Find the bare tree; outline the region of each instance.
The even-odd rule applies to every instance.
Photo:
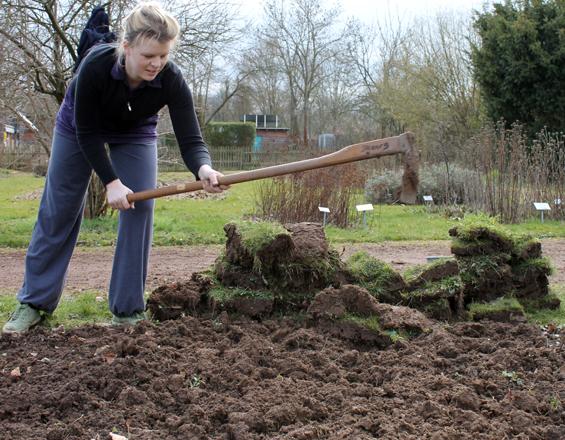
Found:
[[[323,67],[335,54],[335,45],[341,38],[341,32],[336,30],[336,20],[340,12],[338,7],[324,8],[320,0],[271,0],[264,5],[265,22],[260,29],[260,34],[263,41],[274,50],[279,60],[288,84],[290,124],[291,134],[298,135],[298,122],[296,112],[298,106],[302,107],[303,141],[304,145],[308,145],[309,135],[309,120],[313,95],[325,80]]]
[[[432,21],[421,23],[414,35],[414,49],[412,57],[414,67],[411,75],[415,84],[423,91],[422,96],[427,103],[426,108],[422,108],[419,117],[429,133],[428,143],[436,148],[432,150],[438,153],[437,157],[430,156],[432,160],[441,159],[446,163],[458,156],[458,151],[466,140],[473,135],[480,122],[480,104],[478,87],[473,74],[470,52],[470,43],[476,36],[472,28],[469,17],[459,17],[449,14],[440,14]]]
[[[400,67],[405,64],[410,43],[410,28],[397,17],[389,16],[375,25],[364,25],[357,21],[353,21],[350,25],[352,31],[347,44],[347,50],[344,56],[348,57],[350,63],[356,70],[359,83],[363,89],[358,108],[360,112],[374,122],[376,132],[374,136],[385,137],[403,132],[404,126],[395,114],[394,109],[390,107],[384,99],[393,82],[403,75]]]
[[[235,24],[236,13],[231,3],[226,0],[196,0],[189,3],[180,1],[171,1],[170,8],[177,16],[181,25],[181,35],[174,56],[175,61],[181,66],[190,84],[192,89],[200,123],[203,127],[212,119],[231,98],[237,94],[246,75],[233,68],[233,61],[237,56],[233,46],[236,41],[241,38],[241,31]],[[210,109],[210,98],[217,84],[230,85],[226,98]]]
[[[324,85],[317,90],[313,99],[311,126],[317,126],[317,132],[329,132],[341,138],[341,144],[355,143],[360,140],[357,133],[353,133],[354,121],[358,116],[358,105],[361,88],[357,82],[355,72],[350,63],[346,44],[337,43],[335,56],[328,60],[323,67]]]
[[[470,41],[475,38],[469,17],[451,15],[442,13],[435,17],[404,24],[397,19],[389,19],[373,29],[359,26],[356,31],[356,38],[352,43],[350,53],[355,54],[353,60],[366,93],[361,105],[366,114],[372,114],[386,136],[409,128],[417,134],[426,159],[448,163],[456,158],[464,141],[470,137],[479,124],[480,112],[479,94],[473,77],[470,56]]]
[[[46,153],[50,155],[50,137],[57,109],[63,100],[68,82],[72,76],[72,70],[77,58],[76,48],[83,28],[93,8],[100,4],[93,0],[80,0],[76,2],[69,0],[0,0],[0,41],[3,57],[0,61],[0,71],[9,73],[0,82],[9,81],[5,88],[6,92],[0,98],[1,112],[10,113],[17,118],[21,114],[33,115],[34,125],[39,128],[37,136]],[[233,41],[234,33],[230,27],[230,12],[226,2],[214,0],[200,0],[189,3],[173,0],[166,6],[176,14],[182,27],[182,33],[175,59],[186,72],[194,71],[191,66],[204,66],[203,75],[191,77],[199,93],[197,98],[206,97],[216,56],[228,41]],[[128,9],[135,4],[135,0],[112,0],[105,4],[114,29],[118,29]],[[104,198],[94,191],[104,190],[101,185],[95,183],[90,186],[89,196],[97,201],[89,204],[91,213],[104,213],[97,205]],[[202,101],[205,112],[206,99]]]
[[[247,82],[250,88],[254,92],[250,95],[250,99],[259,112],[265,114],[281,114],[286,105],[287,97],[287,90],[285,90],[285,80],[281,63],[275,48],[260,38],[257,38],[242,60],[243,65],[242,69],[251,73]]]

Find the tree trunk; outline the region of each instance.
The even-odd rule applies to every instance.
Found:
[[[308,125],[308,113],[309,109],[306,108],[306,105],[304,108],[303,121],[303,139],[304,147],[307,148],[309,147]]]

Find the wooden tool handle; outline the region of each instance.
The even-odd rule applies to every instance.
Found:
[[[347,163],[395,154],[407,154],[413,163],[418,154],[415,154],[414,137],[412,133],[408,132],[398,136],[369,141],[348,146],[329,154],[315,158],[309,159],[247,171],[232,174],[218,178],[220,185],[227,185],[273,177]],[[159,188],[129,194],[127,198],[129,202],[139,201],[171,195],[199,190],[203,188],[202,182],[197,181],[182,184],[166,186]]]

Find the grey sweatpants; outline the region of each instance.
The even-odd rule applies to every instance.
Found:
[[[61,296],[68,265],[77,240],[82,218],[86,192],[92,170],[82,153],[75,138],[55,131],[45,187],[39,208],[38,216],[25,259],[25,273],[23,285],[17,297],[20,302],[51,313],[55,310]],[[135,202],[135,209],[119,212],[118,234],[109,289],[109,308],[114,315],[125,316],[145,310],[144,292],[148,261],[152,238],[154,201]],[[110,145],[110,157],[115,170],[123,184],[135,192],[156,187],[157,151],[155,142],[147,144],[135,144],[127,143]]]

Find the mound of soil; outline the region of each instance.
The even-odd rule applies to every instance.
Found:
[[[340,288],[328,288],[317,294],[308,309],[308,313],[318,328],[335,336],[357,344],[371,345],[382,348],[390,346],[400,337],[411,338],[431,329],[432,323],[419,311],[405,307],[395,306],[380,303],[364,288],[354,285],[345,285]]]
[[[241,227],[234,223],[225,225],[227,240],[225,252],[216,262],[215,271],[214,290],[208,295],[212,281],[204,285],[201,280],[160,286],[150,297],[148,307],[158,320],[174,319],[186,314],[226,311],[263,319],[276,312],[305,310],[313,299],[316,291],[346,283],[362,285],[379,302],[416,308],[431,318],[441,320],[467,319],[467,307],[474,303],[489,302],[513,293],[528,308],[557,308],[560,303],[557,297],[549,295],[548,276],[551,272],[550,263],[541,257],[541,246],[538,241],[527,238],[509,238],[504,233],[484,227],[453,228],[450,233],[454,238],[452,246],[456,258],[434,263],[420,268],[406,279],[389,265],[363,252],[356,253],[344,264],[335,250],[330,248],[321,225],[316,223],[298,223],[272,229],[260,224],[245,225]],[[505,321],[519,319],[524,310],[501,310],[499,304],[495,313],[487,312],[475,313],[473,319],[500,319]],[[362,327],[362,337],[366,339],[365,328],[349,321],[338,324],[350,328]],[[362,317],[371,312],[370,304],[364,304],[368,309],[354,315]]]
[[[556,301],[542,301],[549,296],[549,284],[548,277],[551,272],[550,262],[542,258],[541,242],[529,237],[508,236],[503,232],[485,227],[476,226],[464,228],[453,228],[449,232],[454,239],[452,246],[452,251],[456,257],[463,286],[463,293],[465,304],[473,302],[488,302],[512,294],[525,304],[544,303],[555,305]],[[505,316],[513,317],[513,310],[500,314],[501,318]]]
[[[215,263],[215,274],[222,285],[257,290],[270,290],[280,292],[293,292],[310,293],[328,286],[338,278],[341,270],[341,261],[337,252],[329,247],[321,223],[304,223],[284,225],[287,232],[279,234],[256,250],[251,250],[244,245],[243,237],[236,224],[227,224],[224,228],[227,238],[225,254]]]
[[[489,322],[442,325],[411,340],[401,340],[385,349],[362,347],[288,319],[259,322],[185,317],[159,324],[143,323],[133,328],[86,327],[69,331],[38,328],[19,338],[0,337],[0,421],[3,440],[109,439],[112,431],[134,440],[177,439],[217,440],[314,439],[501,439],[565,439],[565,352],[557,342],[565,343],[565,334],[554,328],[547,335],[534,325],[513,325]]]
[[[190,280],[186,282],[178,282],[169,284],[165,284],[159,287],[152,292],[147,301],[147,309],[152,317],[159,321],[163,321],[171,319],[177,319],[184,315],[205,312],[208,308],[208,298],[207,293],[213,284],[211,279],[199,273],[193,273]]]

